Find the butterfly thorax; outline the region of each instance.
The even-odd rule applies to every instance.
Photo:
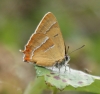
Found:
[[[58,60],[55,65],[55,67],[60,68],[58,67],[66,66],[70,59],[70,58],[67,54],[62,60]]]

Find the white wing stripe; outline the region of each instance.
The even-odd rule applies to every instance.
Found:
[[[36,50],[42,46],[42,45],[50,38],[46,36],[44,41],[43,42],[42,41],[40,45],[35,48],[32,52],[32,54],[30,58],[31,60],[33,56],[35,51]]]

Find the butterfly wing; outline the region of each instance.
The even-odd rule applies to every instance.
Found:
[[[52,66],[56,61],[60,61],[64,58],[65,54],[65,47],[61,32],[56,19],[53,14],[49,12],[49,13],[46,14],[43,18],[35,31],[35,32],[31,37],[26,46],[24,52],[23,50],[24,56],[24,61],[30,62],[34,62],[38,65],[43,66]]]
[[[37,28],[36,27],[35,33],[41,33],[45,34],[50,37],[51,40],[53,40],[54,44],[57,46],[59,51],[58,51],[61,55],[62,56],[64,57],[65,55],[65,46],[64,41],[62,36],[61,31],[59,27],[58,23],[55,16],[50,12],[48,12],[43,18]]]

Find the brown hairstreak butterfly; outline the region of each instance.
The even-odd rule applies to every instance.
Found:
[[[26,50],[20,51],[24,53],[24,55],[23,59],[25,62],[29,62],[34,63],[39,66],[47,67],[51,67],[55,65],[57,67],[64,65],[65,65],[65,61],[69,61],[69,55],[68,57],[65,45],[60,29],[57,21],[54,15],[50,12],[48,12],[43,18],[40,22],[35,31],[30,38],[28,42],[25,47],[25,49]]]

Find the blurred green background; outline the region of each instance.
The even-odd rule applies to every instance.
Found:
[[[91,74],[98,75],[100,75],[100,0],[0,0],[0,94],[23,94],[30,81],[33,81],[35,77],[35,71],[32,65],[23,62],[22,60],[23,54],[19,52],[20,49],[24,50],[24,46],[27,42],[32,33],[34,32],[38,24],[44,15],[48,12],[52,12],[56,17],[60,26],[66,45],[70,47],[68,52],[70,52],[78,48],[83,45],[87,45],[85,47],[79,50],[74,53],[70,54],[71,60],[69,63],[72,68],[84,71],[87,69],[91,71]],[[67,92],[67,94],[85,94],[87,93],[73,92]],[[66,94],[66,92],[62,92],[58,94]],[[43,94],[48,94],[48,92],[44,92]]]

